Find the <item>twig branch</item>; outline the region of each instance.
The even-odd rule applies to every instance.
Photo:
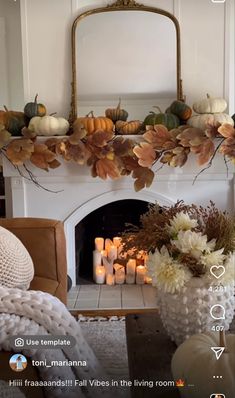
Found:
[[[63,192],[63,190],[55,191],[49,189],[40,184],[37,180],[37,179],[32,172],[24,163],[23,166],[28,175],[28,176],[23,173],[19,166],[15,165],[8,157],[4,148],[2,148],[1,151],[2,155],[6,158],[17,171],[21,177],[35,184],[35,186],[44,190],[51,193],[58,193]]]
[[[203,172],[211,167],[214,159],[220,147],[224,141],[226,139],[223,139],[219,144],[215,150],[209,162],[206,167],[201,170],[200,171],[194,178],[193,181],[192,185],[194,185],[197,179]]]
[[[229,169],[228,166],[228,162],[225,155],[224,154],[224,158],[223,156],[226,169],[227,177],[228,178]]]

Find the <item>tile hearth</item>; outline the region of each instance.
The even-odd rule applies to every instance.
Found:
[[[128,285],[117,285],[113,286],[103,285],[81,285],[73,287],[68,294],[68,303],[67,305],[69,310],[91,310],[134,309],[156,309],[156,289],[149,285]]]

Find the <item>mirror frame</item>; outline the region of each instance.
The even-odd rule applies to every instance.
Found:
[[[71,123],[77,118],[77,105],[78,101],[77,94],[77,80],[76,57],[76,29],[79,22],[86,17],[96,14],[108,12],[127,11],[142,11],[154,13],[162,15],[169,18],[174,23],[176,31],[176,62],[177,84],[177,99],[184,102],[184,97],[183,93],[181,73],[181,53],[180,32],[180,28],[179,23],[176,17],[172,14],[167,11],[154,7],[150,6],[146,6],[138,3],[134,0],[116,0],[113,4],[102,7],[97,8],[84,12],[77,17],[74,21],[72,27],[71,37],[72,41],[72,84],[71,110],[69,119]]]

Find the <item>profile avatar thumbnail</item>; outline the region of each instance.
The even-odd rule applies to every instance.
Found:
[[[21,354],[15,354],[10,358],[9,363],[9,365],[13,371],[18,372],[20,372],[26,369],[27,365],[27,360],[25,356]]]

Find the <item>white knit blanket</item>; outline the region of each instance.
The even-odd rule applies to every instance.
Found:
[[[46,293],[38,291],[24,291],[14,288],[11,289],[0,286],[0,349],[8,350],[19,352],[9,340],[10,337],[20,335],[69,335],[74,337],[76,341],[76,346],[72,348],[56,349],[27,349],[20,351],[25,355],[35,360],[47,360],[47,363],[52,360],[56,360],[86,361],[87,366],[71,367],[38,367],[42,381],[57,380],[59,385],[61,380],[71,380],[72,386],[68,387],[61,385],[54,387],[49,387],[45,388],[46,393],[48,398],[60,397],[67,398],[79,398],[90,397],[94,398],[105,397],[109,398],[114,394],[116,398],[119,391],[112,391],[112,387],[95,387],[90,383],[93,379],[101,381],[109,380],[102,367],[84,338],[79,324],[70,314],[65,306],[56,298]],[[75,386],[75,380],[88,380],[87,386]]]

